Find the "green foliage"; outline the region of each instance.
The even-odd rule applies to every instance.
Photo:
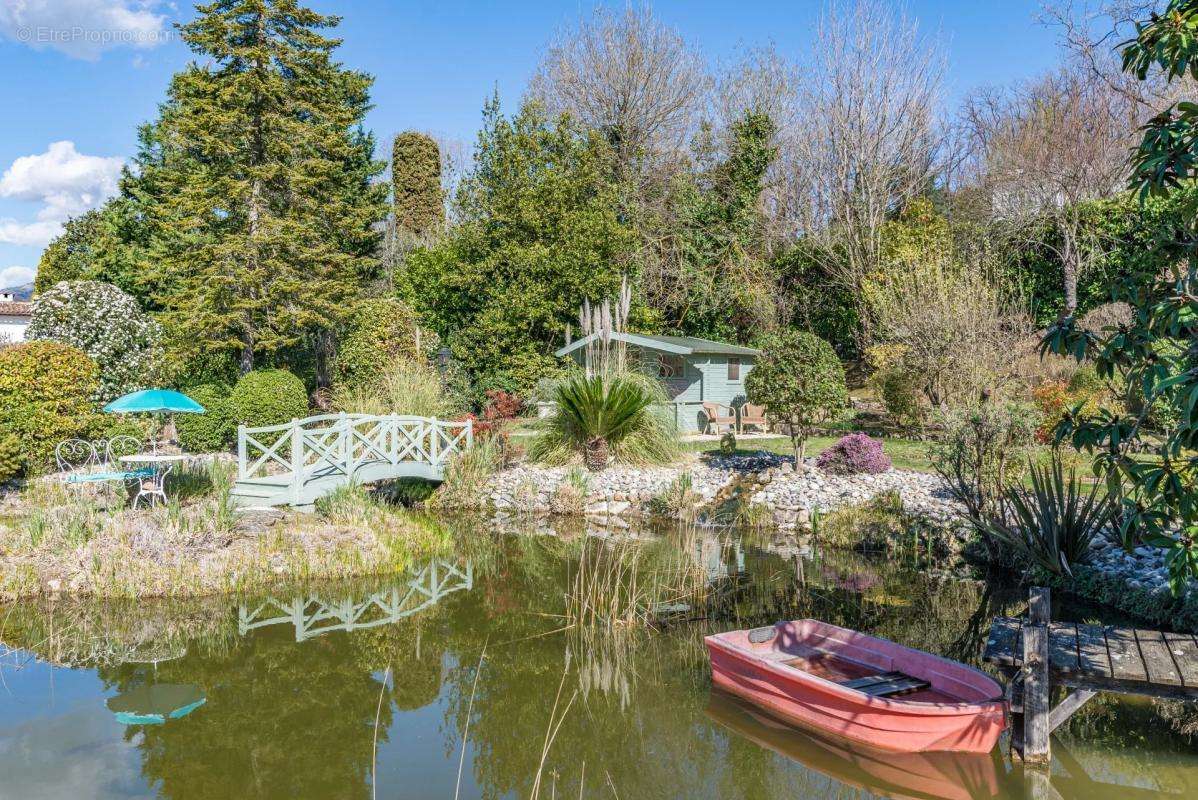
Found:
[[[763,352],[746,378],[745,387],[750,403],[763,405],[772,418],[788,426],[798,467],[802,464],[804,445],[814,426],[832,420],[847,407],[848,397],[844,368],[831,346],[825,341],[809,333],[792,330],[770,336],[763,344]]]
[[[394,137],[392,149],[392,179],[396,225],[401,233],[420,240],[438,232],[444,223],[443,191],[441,187],[441,165],[439,148],[435,140],[428,135],[412,131],[406,131]]]
[[[874,374],[873,379],[881,399],[886,410],[900,426],[916,426],[926,417],[927,409],[924,404],[917,379],[908,371],[899,366],[889,366]]]
[[[653,243],[661,250],[655,257],[672,266],[664,307],[659,309],[667,326],[682,333],[724,341],[745,342],[759,330],[771,328],[777,321],[777,268],[767,256],[765,217],[759,203],[768,169],[778,155],[774,141],[778,128],[767,114],[752,112],[733,122],[728,131],[727,156],[704,171],[680,175],[667,196],[671,221],[666,234]],[[706,160],[706,153],[698,152],[699,159]]]
[[[737,442],[736,437],[733,431],[729,430],[721,437],[719,445],[719,450],[722,455],[727,456],[734,455],[737,449]]]
[[[1088,493],[1073,469],[1066,477],[1061,457],[1055,455],[1048,466],[1030,466],[1031,487],[1017,485],[1006,488],[996,514],[979,520],[988,534],[1050,573],[1072,575],[1072,565],[1087,562],[1091,544],[1110,520],[1111,502],[1108,494],[1101,484],[1091,484]]]
[[[1007,490],[1021,480],[1035,446],[1035,434],[1040,414],[1026,405],[985,403],[978,407],[955,409],[938,415],[937,421],[944,431],[929,453],[933,467],[945,482],[954,499],[963,505],[969,517],[979,529],[992,561],[1001,559],[998,544],[981,521],[997,518],[1002,499]]]
[[[378,375],[370,382],[335,387],[332,400],[335,407],[342,411],[372,414],[391,414],[439,417],[451,416],[461,411],[460,404],[448,395],[440,374],[425,362],[399,355],[383,364]]]
[[[285,370],[269,369],[253,371],[245,375],[236,383],[228,400],[228,409],[234,422],[251,426],[263,426],[279,424],[307,416],[308,400],[303,382],[293,374]]]
[[[503,117],[495,100],[487,104],[472,170],[464,180],[455,201],[456,227],[434,247],[413,251],[406,259],[405,274],[396,278],[401,293],[449,345],[455,359],[472,377],[478,394],[496,388],[528,397],[540,377],[556,369],[552,352],[564,342],[565,328],[573,322],[582,299],[614,295],[627,268],[634,237],[617,215],[617,188],[610,182],[609,151],[600,136],[584,131],[567,118],[550,122],[537,105],[525,104],[514,118]]]
[[[1171,219],[1153,218],[1155,243],[1144,260],[1112,286],[1111,301],[1128,303],[1134,313],[1129,324],[1103,332],[1085,331],[1074,318],[1063,319],[1049,329],[1041,349],[1093,362],[1100,377],[1119,380],[1140,391],[1139,413],[1103,408],[1088,414],[1079,408],[1064,415],[1055,436],[1095,455],[1095,464],[1115,502],[1114,516],[1126,546],[1142,542],[1165,549],[1172,591],[1182,594],[1189,578],[1198,577],[1198,464],[1192,453],[1198,443],[1198,371],[1192,342],[1198,329],[1198,199],[1191,182],[1198,172],[1198,104],[1183,102],[1150,120],[1133,161],[1134,183],[1149,218],[1155,203],[1178,204],[1183,211]],[[1165,14],[1137,25],[1137,37],[1123,49],[1124,69],[1142,79],[1157,68],[1171,81],[1188,73],[1198,76],[1198,62],[1193,61],[1193,29],[1198,23],[1198,1],[1171,0]],[[1177,412],[1175,420],[1166,416],[1160,436],[1149,442],[1142,437],[1152,411],[1157,405]],[[1173,352],[1161,350],[1164,342],[1185,342],[1186,349]],[[1151,448],[1152,458],[1144,458],[1140,451]]]
[[[231,388],[226,384],[202,384],[188,389],[186,394],[206,408],[205,414],[182,414],[176,416],[175,425],[179,444],[184,450],[194,453],[208,453],[226,450],[236,439],[236,425],[230,402]]]
[[[385,166],[373,160],[374,140],[362,129],[372,78],[345,68],[333,58],[340,41],[319,34],[339,21],[300,6],[295,0],[214,0],[179,31],[196,58],[172,79],[157,121],[142,129],[140,148],[121,188],[147,226],[148,245],[143,262],[155,277],[155,294],[173,342],[187,353],[226,351],[238,357],[242,373],[250,370],[261,356],[306,343],[321,357],[328,354],[324,336],[350,309],[360,281],[377,271],[373,255],[381,236],[376,225],[386,214],[386,186],[373,180]]]
[[[429,502],[430,506],[452,509],[477,510],[486,506],[489,501],[485,488],[487,479],[504,466],[504,443],[500,436],[476,436],[471,448],[456,454],[447,465],[445,479]]]
[[[668,463],[678,456],[677,432],[668,414],[664,413],[664,391],[655,380],[638,373],[585,375],[576,373],[562,380],[555,393],[556,407],[551,415],[539,423],[539,431],[529,448],[529,456],[535,460],[557,464],[565,463],[581,455],[588,469],[598,471],[607,465],[609,458],[624,464]]]
[[[421,329],[418,317],[410,306],[394,298],[372,298],[359,301],[350,320],[347,332],[339,344],[333,370],[334,384],[342,386],[352,386],[377,380],[386,366],[396,358],[423,359],[427,354],[436,350],[438,343],[436,336]]]
[[[809,331],[831,343],[836,351],[844,358],[850,359],[859,355],[857,339],[861,326],[855,295],[828,274],[824,265],[831,257],[817,254],[809,242],[801,241],[775,255],[773,269],[779,277],[779,290],[793,305],[788,327]]]
[[[20,440],[15,434],[0,430],[0,485],[20,476],[25,468],[25,459]]]
[[[87,355],[77,348],[56,342],[32,341],[0,349],[0,429],[18,437],[26,465],[32,469],[44,468],[52,463],[54,449],[60,441],[71,438],[85,438],[101,422],[95,408],[94,399],[100,388],[97,366]]]
[[[54,284],[34,299],[32,319],[26,333],[26,339],[55,341],[76,347],[88,355],[98,367],[101,386],[97,399],[103,403],[130,392],[153,386],[162,371],[161,330],[140,308],[134,298],[110,284],[94,281],[67,281]]]
[[[44,292],[59,282],[85,280],[111,283],[135,298],[142,307],[149,307],[159,273],[145,264],[146,227],[136,211],[135,204],[125,197],[114,197],[100,207],[66,221],[63,232],[48,245],[39,262],[34,288],[37,293]]]

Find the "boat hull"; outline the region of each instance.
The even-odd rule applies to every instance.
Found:
[[[993,748],[1006,725],[1006,704],[1000,698],[1002,689],[991,678],[972,668],[884,640],[809,619],[779,624],[775,641],[763,647],[749,643],[744,630],[707,637],[714,685],[768,711],[771,715],[796,725],[822,730],[868,746],[899,752],[948,751],[986,753]],[[822,652],[842,653],[854,663],[863,662],[880,671],[896,669],[932,682],[938,702],[874,697],[785,664],[778,656],[813,647]]]

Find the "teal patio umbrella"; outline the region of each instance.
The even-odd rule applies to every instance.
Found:
[[[204,413],[206,408],[180,392],[166,389],[148,389],[127,394],[107,404],[103,409],[107,413]]]
[[[105,413],[146,413],[163,414],[186,413],[205,413],[205,408],[189,397],[177,391],[166,389],[148,389],[127,394],[112,401],[103,407]],[[156,440],[153,446],[156,452]]]
[[[164,724],[167,720],[182,718],[206,703],[206,698],[198,687],[188,684],[150,684],[137,686],[108,699],[106,705],[120,723],[127,725],[143,725]]]

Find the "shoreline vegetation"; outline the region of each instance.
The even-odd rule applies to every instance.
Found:
[[[799,553],[812,546],[906,559],[925,572],[967,579],[996,566],[1018,581],[1048,582],[1057,590],[1159,626],[1198,631],[1198,603],[1139,586],[1090,566],[1078,564],[1071,575],[1051,575],[1022,563],[990,564],[962,517],[945,513],[951,502],[920,489],[940,479],[897,467],[882,474],[892,481],[915,481],[919,490],[913,495],[879,486],[845,494],[787,528],[777,524],[774,509],[752,501],[757,492],[775,499],[785,481],[818,483],[834,479],[810,464],[799,476],[785,470],[791,464],[777,452],[739,450],[726,455],[715,451],[689,456],[667,467],[644,469],[617,467],[584,476],[581,469],[519,466],[496,470],[461,469],[472,483],[440,494],[427,484],[396,482],[375,488],[348,486],[321,500],[312,514],[286,510],[236,512],[227,499],[232,470],[218,458],[184,470],[172,483],[178,499],[145,512],[124,509],[123,498],[111,491],[77,492],[46,476],[0,496],[0,601],[63,596],[100,599],[185,598],[252,594],[313,583],[398,574],[418,560],[454,552],[465,545],[453,528],[468,521],[471,535],[491,535],[494,529],[532,530],[570,537],[579,533],[617,540],[640,537],[645,530],[697,525],[766,537],[779,552]],[[557,481],[556,492],[518,481],[509,485],[517,502],[496,502],[491,491],[503,475],[523,470],[543,473]],[[602,487],[627,475],[651,475],[641,496],[609,492]],[[777,450],[786,451],[790,441],[780,438]],[[692,452],[707,443],[691,442]]]

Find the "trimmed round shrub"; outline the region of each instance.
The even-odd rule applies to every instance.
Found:
[[[925,415],[922,394],[917,382],[911,374],[897,367],[888,367],[876,375],[876,382],[881,399],[886,410],[898,425],[905,426],[915,425],[921,422]]]
[[[352,387],[376,381],[387,364],[402,356],[415,360],[423,360],[424,354],[437,347],[438,342],[435,335],[420,328],[417,314],[410,306],[393,298],[375,298],[359,302],[351,318],[349,329],[339,344],[333,370],[335,383],[340,386]]]
[[[83,351],[71,346],[51,341],[31,341],[0,349],[0,428],[19,439],[26,467],[42,468],[52,464],[55,446],[65,439],[87,437],[104,422],[93,401],[100,386],[97,366]]]
[[[179,444],[186,451],[196,453],[207,453],[227,450],[236,437],[236,425],[230,406],[231,388],[226,384],[201,384],[187,390],[187,395],[206,408],[204,414],[176,414],[175,426]]]
[[[302,380],[287,370],[275,369],[251,371],[238,380],[229,398],[229,406],[233,422],[253,426],[276,425],[307,416],[308,408],[307,394]]]
[[[161,330],[144,312],[134,298],[111,284],[95,281],[62,281],[34,298],[32,318],[26,333],[27,339],[53,341],[73,346],[87,354],[97,365],[100,384],[97,399],[102,403],[153,384],[161,364]]]
[[[0,432],[0,484],[4,483],[17,477],[24,471],[25,461],[19,439],[15,434]]]
[[[823,471],[834,474],[845,475],[865,473],[876,474],[889,470],[892,465],[891,460],[884,454],[882,441],[874,439],[863,433],[853,433],[844,436],[818,456],[815,464]]]

